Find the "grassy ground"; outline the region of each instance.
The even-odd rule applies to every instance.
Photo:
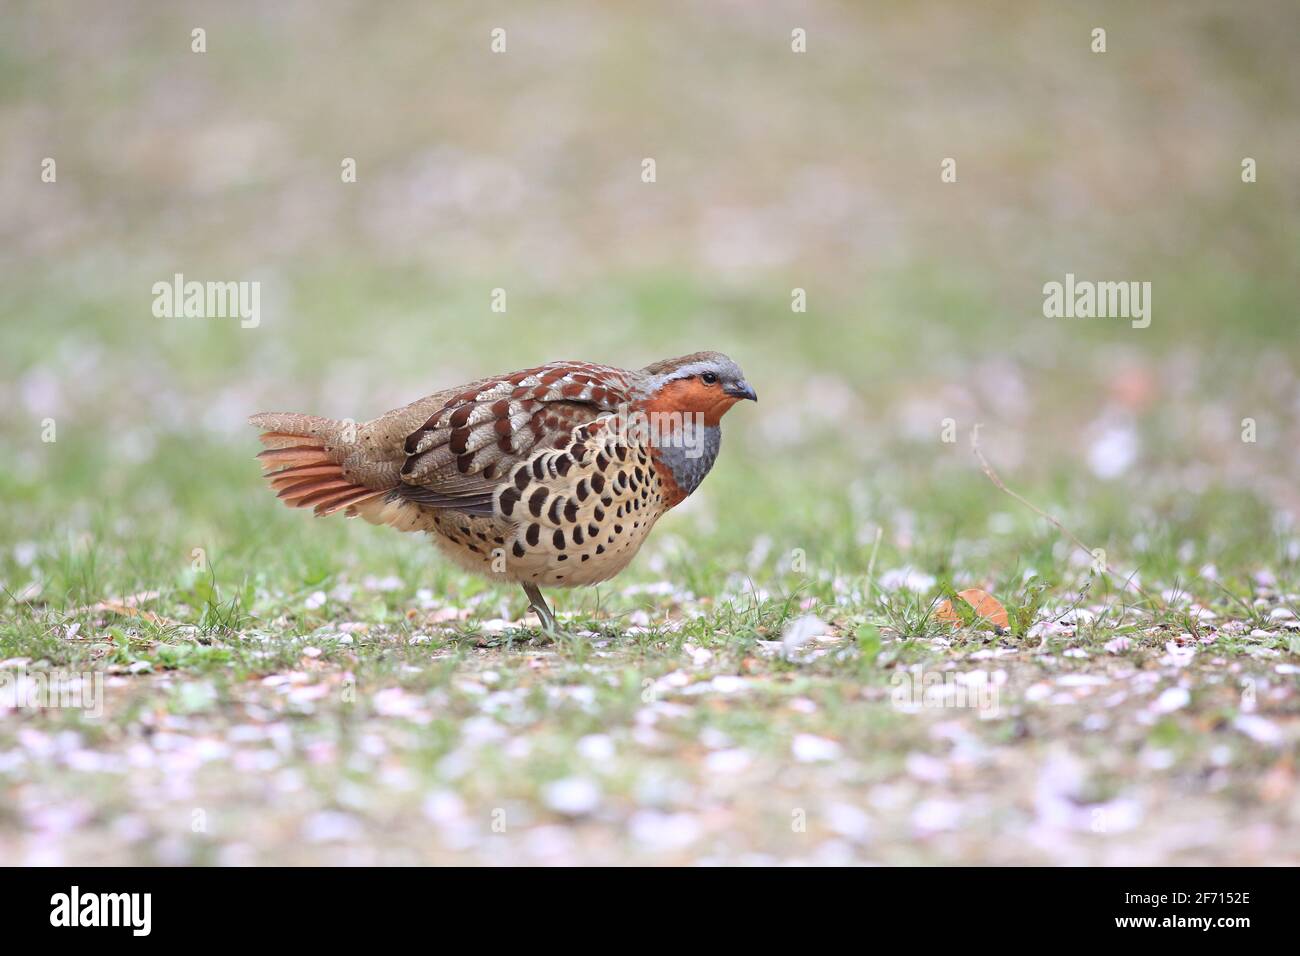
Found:
[[[1189,2],[1146,11],[903,5],[874,13],[836,4],[715,19],[686,4],[672,16],[560,4],[545,16],[476,5],[366,17],[344,5],[301,11],[86,6],[74,28],[27,4],[0,42],[0,192],[10,213],[0,224],[0,859],[25,862],[1300,863],[1300,531],[1300,403],[1295,158],[1300,72],[1288,45],[1295,15],[1282,3],[1231,11]],[[661,522],[632,568],[602,588],[553,595],[567,633],[549,641],[526,618],[523,594],[461,576],[418,537],[281,509],[259,482],[249,412],[279,408],[366,419],[444,385],[564,356],[633,365],[704,347],[739,360],[762,400],[730,413],[721,460],[695,497]],[[1066,274],[1154,283],[1153,324],[1043,318],[1041,286]],[[194,279],[261,279],[264,321],[154,318],[150,287],[179,271]],[[102,675],[103,709],[11,706],[13,693],[56,673]],[[938,619],[937,602],[967,586],[988,589],[1010,610],[1007,632]],[[983,475],[969,442],[977,424],[980,446],[1008,485],[1064,523],[1111,571]],[[492,60],[485,38],[498,22],[510,26],[510,53]],[[1094,15],[1109,29],[1109,53],[1087,50]],[[811,37],[802,60],[787,51],[791,24]],[[189,53],[191,26],[207,26],[209,53]],[[958,183],[938,182],[943,156],[958,157]],[[358,182],[339,182],[341,156],[358,158]],[[58,183],[38,182],[45,155],[58,158]],[[1241,183],[1241,157],[1259,160],[1259,182]],[[639,182],[645,155],[658,157],[659,181]],[[509,289],[507,314],[488,310],[496,287]],[[789,310],[794,287],[808,290],[808,312]]]
[[[851,510],[782,530],[780,495],[748,492],[734,461],[710,480],[714,494],[658,531],[649,553],[616,585],[560,599],[568,633],[552,643],[521,620],[523,599],[448,572],[419,541],[279,513],[233,481],[212,491],[229,509],[230,527],[205,543],[216,559],[197,572],[172,537],[143,535],[126,510],[92,532],[17,549],[8,578],[40,581],[40,593],[7,610],[2,642],[6,668],[106,670],[104,717],[69,709],[9,712],[0,735],[8,799],[1,831],[7,859],[165,862],[510,861],[1277,862],[1296,859],[1293,761],[1300,634],[1294,579],[1199,567],[1203,544],[1190,537],[1165,573],[1144,577],[1156,605],[1067,559],[1049,529],[1008,513],[995,543],[1022,561],[957,557],[986,543],[920,534],[911,549],[881,544],[871,593]],[[1009,605],[1011,634],[943,624],[930,611],[944,583],[923,578],[945,552],[954,564],[1001,566],[1001,572],[954,570],[951,582],[985,584]],[[99,598],[139,593],[150,621],[93,606]]]

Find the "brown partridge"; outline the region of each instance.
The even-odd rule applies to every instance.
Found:
[[[737,364],[721,353],[702,352],[631,370],[564,360],[439,392],[363,424],[295,413],[262,413],[249,418],[267,447],[259,456],[272,486],[290,507],[312,507],[318,516],[340,511],[404,531],[428,531],[442,551],[465,568],[494,580],[520,583],[545,629],[554,630],[555,620],[539,589],[544,586],[569,587],[599,583],[616,575],[632,560],[659,517],[693,493],[710,469],[720,449],[720,419],[738,400],[757,398]]]

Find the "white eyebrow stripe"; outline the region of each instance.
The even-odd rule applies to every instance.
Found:
[[[699,360],[669,371],[661,372],[647,380],[644,387],[647,392],[652,393],[657,391],[669,382],[683,380],[706,373],[714,373],[720,381],[732,377],[738,380],[743,379],[743,374],[738,366],[724,358]]]
[[[671,373],[669,380],[689,377],[707,372],[712,372],[717,373],[717,369],[713,364],[705,363],[692,363],[692,364],[684,366]]]

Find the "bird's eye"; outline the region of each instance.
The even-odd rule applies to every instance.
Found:
[[[700,377],[702,382],[707,385],[713,385],[718,381],[718,377],[716,373],[710,372],[703,372]]]

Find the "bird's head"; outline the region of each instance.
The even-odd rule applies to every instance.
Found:
[[[715,426],[729,409],[741,399],[757,401],[757,396],[738,365],[726,355],[716,352],[701,352],[657,362],[642,369],[647,410],[702,415],[706,425]]]

